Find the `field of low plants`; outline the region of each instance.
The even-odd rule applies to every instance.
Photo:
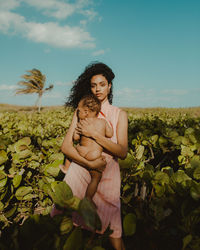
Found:
[[[95,235],[91,232],[73,226],[71,217],[74,212],[79,213],[83,218],[86,225],[93,229],[101,227],[101,222],[93,207],[86,199],[81,200],[73,195],[70,188],[62,181],[63,177],[59,169],[59,164],[63,164],[64,156],[60,149],[64,137],[69,127],[72,117],[72,110],[68,108],[56,107],[42,109],[40,114],[36,110],[11,107],[7,110],[4,106],[0,111],[0,223],[1,227],[0,236],[0,249],[27,249],[50,249],[62,249],[71,250],[80,249],[107,250],[111,249],[108,238],[110,231],[109,227],[104,235]],[[200,250],[200,108],[176,109],[154,108],[156,109],[123,108],[128,112],[129,122],[129,150],[127,158],[123,161],[119,160],[122,180],[121,195],[123,234],[126,249],[145,250]],[[63,213],[51,219],[49,214],[54,203]]]

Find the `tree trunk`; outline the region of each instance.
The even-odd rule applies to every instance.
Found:
[[[39,100],[39,96],[38,95],[36,102],[35,103],[35,107],[39,106],[38,105]]]
[[[41,106],[42,102],[41,103],[42,94],[39,94],[39,98],[38,103],[39,103],[38,108],[38,112],[40,113]]]

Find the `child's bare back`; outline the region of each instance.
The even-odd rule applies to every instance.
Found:
[[[94,160],[100,157],[102,153],[103,149],[103,147],[101,146],[91,138],[81,135],[80,138],[80,142],[77,146],[76,148],[80,155],[87,159],[88,160]],[[111,137],[112,135],[112,129],[108,123],[105,119],[98,118],[94,117],[96,118],[86,118],[88,119],[92,121],[92,122],[95,126],[96,131],[100,134],[107,137]]]
[[[88,160],[93,160],[99,158],[103,150],[104,149],[91,138],[81,135],[80,142],[80,144],[76,147],[81,156],[82,156]],[[102,119],[98,118],[87,118],[91,120],[94,125],[97,132],[102,135],[105,136],[106,125],[106,121]]]

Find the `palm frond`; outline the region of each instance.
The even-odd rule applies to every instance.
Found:
[[[38,90],[38,86],[37,86],[31,82],[29,82],[21,81],[16,84],[23,86],[30,88],[33,88]]]
[[[52,83],[47,89],[46,87],[44,91],[49,91],[53,89],[54,85]]]
[[[29,75],[25,74],[20,77],[24,78],[26,80],[28,81],[26,82],[30,82],[38,88],[41,89],[45,88],[44,87],[44,83],[45,83],[44,79],[47,78],[42,75],[41,76],[37,75]]]
[[[40,70],[34,68],[31,70],[26,70],[26,72],[28,72],[33,75],[37,75],[41,77],[42,77],[42,74]]]
[[[48,87],[44,89],[45,82],[46,80],[46,76],[42,74],[40,70],[34,68],[34,69],[25,71],[28,73],[21,76],[24,80],[18,82],[18,85],[22,86],[24,88],[18,89],[16,89],[15,94],[15,95],[20,94],[28,94],[37,93],[41,98],[42,94],[46,91],[50,91],[53,87],[53,84],[52,84]]]
[[[20,94],[27,94],[36,93],[38,92],[33,89],[17,89],[16,88],[15,95]]]

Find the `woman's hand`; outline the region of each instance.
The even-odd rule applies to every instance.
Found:
[[[81,121],[77,123],[77,127],[76,130],[81,134],[87,137],[89,137],[94,138],[96,131],[96,129],[94,125],[91,120],[86,118],[87,119],[81,120]]]
[[[97,170],[103,171],[105,169],[107,162],[106,164],[105,158],[104,156],[100,156],[102,157],[95,159],[97,160],[89,161],[89,164],[88,165],[90,170],[95,169],[99,169]]]

